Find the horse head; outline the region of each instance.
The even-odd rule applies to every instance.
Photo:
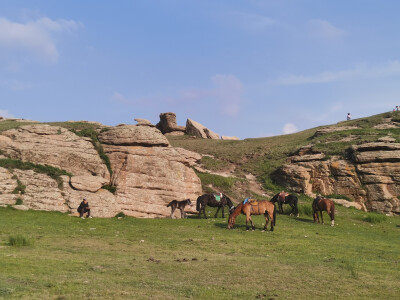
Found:
[[[234,209],[235,208],[233,204],[233,203],[229,197],[224,194],[223,195],[226,200],[226,202],[229,208],[229,212],[231,213]]]
[[[229,229],[233,229],[234,225],[235,225],[236,217],[233,217],[232,213],[230,210],[230,215],[228,220],[228,224],[227,228]],[[234,210],[233,208],[232,212]]]

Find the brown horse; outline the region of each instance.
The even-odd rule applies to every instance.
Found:
[[[167,206],[167,207],[171,207],[171,213],[170,217],[173,218],[174,213],[177,208],[180,210],[181,214],[181,218],[186,218],[186,214],[184,210],[186,206],[187,205],[191,206],[192,204],[190,199],[186,199],[186,200],[179,201],[175,200],[171,201]]]
[[[320,223],[318,215],[318,211],[320,213],[322,224],[324,224],[323,217],[323,213],[321,212],[325,211],[327,212],[331,219],[331,226],[334,226],[335,206],[333,201],[325,198],[320,197],[316,197],[318,198],[315,198],[312,205],[313,211],[314,222]]]
[[[242,202],[233,210],[229,217],[228,224],[228,229],[233,229],[235,224],[236,218],[240,213],[246,215],[246,230],[249,230],[248,221],[252,222],[251,223],[252,229],[254,232],[255,227],[251,218],[251,215],[259,215],[264,214],[265,218],[265,222],[264,230],[267,230],[267,226],[269,221],[271,221],[271,226],[270,231],[273,231],[274,229],[276,218],[276,209],[274,204],[266,200],[262,201],[255,200],[250,198],[246,203]]]

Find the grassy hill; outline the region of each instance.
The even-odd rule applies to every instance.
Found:
[[[379,124],[383,125],[389,121],[396,124],[400,122],[400,112],[388,112],[366,118],[362,118],[319,127],[292,134],[262,138],[246,139],[238,141],[228,141],[201,139],[194,139],[190,136],[176,137],[168,137],[171,144],[176,147],[180,147],[206,155],[211,155],[202,159],[202,164],[205,168],[214,172],[223,172],[227,170],[234,170],[233,176],[246,181],[245,174],[251,173],[256,176],[260,183],[268,190],[275,192],[282,189],[273,183],[270,176],[276,169],[283,165],[288,156],[294,153],[303,146],[314,144],[314,149],[325,153],[328,157],[336,155],[345,157],[347,148],[353,145],[368,142],[375,142],[380,138],[390,136],[400,143],[400,128],[387,128],[383,126],[376,128]],[[318,135],[314,135],[318,130],[335,127],[336,131]],[[232,187],[228,192],[233,192],[238,197],[244,197],[243,193]],[[223,186],[216,185],[217,189],[224,190]],[[212,175],[203,174],[203,179]]]

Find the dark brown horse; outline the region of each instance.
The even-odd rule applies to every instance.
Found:
[[[264,214],[265,218],[265,223],[264,230],[267,230],[267,226],[270,220],[271,222],[270,232],[274,230],[276,219],[276,209],[274,204],[269,201],[261,201],[250,199],[244,203],[240,203],[232,212],[229,217],[228,224],[228,229],[233,229],[235,224],[236,218],[240,213],[246,215],[246,230],[249,230],[248,221],[251,221],[252,230],[256,230],[252,220],[251,215],[259,215]]]
[[[181,218],[186,218],[186,214],[184,210],[186,206],[187,205],[191,206],[192,204],[190,199],[186,199],[186,200],[179,201],[175,200],[171,201],[167,206],[167,207],[171,207],[171,213],[170,217],[173,218],[173,215],[176,209],[178,208],[181,212]]]
[[[205,194],[197,198],[196,209],[199,213],[199,217],[201,218],[201,214],[203,211],[204,218],[207,218],[205,211],[207,205],[213,207],[218,207],[215,217],[216,218],[221,207],[222,209],[222,218],[224,218],[224,206],[227,205],[230,209],[234,207],[233,203],[232,202],[229,197],[228,198],[225,194],[219,193],[221,194],[213,194],[209,193],[211,194]]]
[[[297,196],[293,194],[289,194],[285,196],[284,200],[283,202],[280,196],[279,198],[280,193],[278,193],[269,201],[273,203],[279,202],[278,203],[279,211],[282,215],[283,213],[283,204],[289,204],[292,209],[290,213],[290,215],[296,215],[296,217],[299,217],[298,208],[298,200]]]
[[[312,205],[313,211],[314,222],[320,223],[319,217],[318,216],[318,212],[321,212],[320,213],[322,224],[324,224],[323,217],[323,211],[326,211],[330,217],[331,221],[331,226],[334,226],[335,206],[333,201],[325,198],[320,197],[316,197],[318,198],[315,198]]]

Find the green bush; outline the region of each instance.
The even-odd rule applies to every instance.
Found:
[[[364,217],[364,221],[369,222],[374,224],[379,223],[380,223],[387,220],[387,216],[383,214],[373,213],[369,213]]]
[[[23,200],[21,198],[17,198],[15,205],[22,205],[23,204]]]
[[[126,216],[123,212],[119,212],[119,213],[115,215],[115,218],[126,217]]]
[[[109,191],[113,194],[115,194],[116,190],[116,187],[114,186],[109,185],[105,185],[101,188],[108,190]]]
[[[17,180],[17,186],[12,192],[12,194],[25,194],[25,192],[26,186],[22,184],[22,183],[16,175],[13,175],[12,178],[13,179]]]
[[[17,247],[30,246],[34,243],[29,239],[24,236],[20,235],[15,235],[17,236],[9,236],[9,240],[8,245],[11,246]]]

